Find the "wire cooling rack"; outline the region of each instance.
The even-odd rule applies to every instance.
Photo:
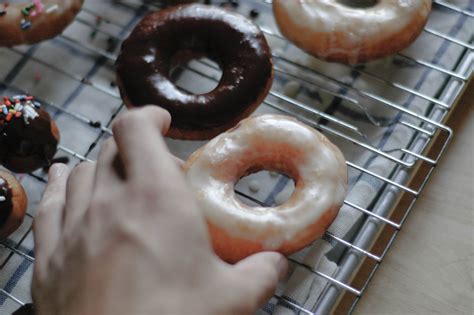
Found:
[[[364,199],[360,192],[355,192],[356,198],[344,200],[344,208],[356,218],[343,233],[331,228],[322,239],[334,248],[328,255],[335,266],[330,272],[304,259],[305,251],[290,257],[293,274],[300,268],[321,283],[319,291],[308,291],[314,302],[300,301],[285,290],[285,282],[262,312],[268,313],[285,311],[300,314],[350,313],[364,292],[397,235],[453,135],[452,131],[444,123],[471,76],[473,61],[473,1],[433,1],[433,11],[428,24],[414,46],[392,57],[364,66],[351,66],[330,64],[312,59],[287,42],[278,32],[272,20],[269,0],[216,1],[212,4],[227,6],[252,17],[261,27],[270,43],[275,63],[275,84],[260,110],[292,115],[321,131],[340,146],[346,156],[350,174],[354,175],[349,185],[353,190],[363,181],[373,186],[370,202],[356,202]],[[111,135],[110,125],[125,109],[114,83],[114,64],[120,43],[147,12],[160,8],[156,1],[110,0],[102,1],[86,0],[83,10],[64,34],[53,40],[29,47],[0,48],[0,91],[4,94],[34,94],[58,122],[62,135],[58,156],[68,157],[70,165],[95,158],[101,143]],[[0,243],[0,313],[5,314],[30,301],[29,286],[34,255],[32,243],[31,226],[41,194],[47,179],[43,170],[31,174],[18,176],[29,194],[29,208],[24,224],[7,240]],[[216,64],[204,59],[192,62],[173,74],[175,81],[185,90],[196,92],[213,87],[219,79],[219,70]],[[243,198],[260,205],[273,205],[276,198],[260,198],[242,185],[237,185],[236,193]],[[173,152],[184,158],[201,144],[168,140]],[[395,141],[396,146],[388,147],[377,136],[388,131],[401,130],[406,139]],[[409,79],[416,74],[423,78],[415,83]],[[381,241],[382,230],[388,236]],[[453,21],[443,26],[440,21]]]

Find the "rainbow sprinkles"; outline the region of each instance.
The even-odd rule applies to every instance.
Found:
[[[20,22],[20,27],[24,32],[32,27],[33,19],[38,16],[44,13],[48,14],[58,10],[58,4],[52,4],[45,8],[45,6],[41,0],[32,0],[30,4],[25,5],[21,10],[23,17]],[[5,1],[2,8],[0,8],[0,18],[7,15],[8,9],[11,5],[9,1]]]
[[[4,97],[0,103],[0,124],[7,122],[7,123],[15,119],[24,119],[25,124],[29,124],[31,120],[36,119],[39,115],[37,109],[41,109],[41,104],[35,100],[33,96],[25,95],[18,95],[11,97]]]

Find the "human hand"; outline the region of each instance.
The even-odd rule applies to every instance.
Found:
[[[50,178],[34,224],[36,257],[32,289],[33,298],[38,314],[86,314],[247,314],[253,312],[271,297],[279,278],[286,273],[287,260],[278,253],[259,253],[232,266],[222,261],[212,252],[204,220],[195,203],[177,163],[167,149],[162,137],[169,127],[170,115],[157,107],[147,107],[126,113],[113,125],[114,137],[103,145],[96,163],[81,163],[70,172],[65,165],[54,165],[50,171]]]

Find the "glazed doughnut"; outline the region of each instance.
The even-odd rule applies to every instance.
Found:
[[[347,170],[344,158],[339,149],[320,133],[292,118],[276,115],[266,115],[255,118],[247,118],[232,129],[218,136],[190,156],[184,167],[188,183],[194,194],[207,222],[214,250],[225,261],[233,263],[259,251],[276,251],[288,255],[302,248],[323,235],[337,214],[346,194],[347,186]],[[287,175],[295,181],[295,189],[290,199],[281,205],[274,207],[252,207],[244,204],[235,197],[234,184],[242,177],[261,170],[276,171]]]
[[[23,44],[31,44],[57,36],[71,23],[83,4],[83,0],[11,0],[9,1],[2,1],[0,5],[0,46],[11,46]]]
[[[123,44],[117,63],[117,83],[124,101],[128,107],[156,104],[169,111],[172,117],[172,124],[167,136],[180,139],[208,139],[233,126],[239,121],[252,113],[260,104],[266,96],[271,86],[273,77],[273,69],[270,49],[263,34],[257,26],[242,16],[217,7],[195,4],[172,7],[150,14],[142,20]],[[222,77],[217,87],[208,93],[198,95],[186,93],[174,85],[169,78],[170,71],[183,60],[188,61],[198,56],[206,56],[219,63],[223,71]]]
[[[299,1],[273,0],[273,11],[281,33],[297,46],[315,56],[325,60],[353,64],[361,63],[393,54],[407,47],[418,37],[427,21],[431,8],[431,0],[408,1],[404,0],[373,0],[371,5],[367,5],[367,1],[358,1],[366,4],[357,6],[357,1],[342,0],[307,0]]]
[[[34,97],[26,95],[19,95],[10,98],[5,96],[0,102],[0,164],[12,171],[18,173],[24,173],[31,172],[39,168],[49,165],[56,151],[60,136],[58,128],[47,112],[41,108],[41,104],[34,99]]]
[[[3,239],[7,237],[12,233],[22,224],[25,214],[27,206],[27,198],[23,188],[13,175],[5,171],[0,170],[0,239]]]

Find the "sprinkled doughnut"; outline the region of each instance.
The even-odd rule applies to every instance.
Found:
[[[23,221],[25,215],[27,204],[27,198],[23,188],[13,175],[0,169],[0,240],[6,238],[18,228]]]
[[[171,7],[149,15],[142,20],[123,44],[117,63],[117,83],[124,101],[128,107],[137,107],[152,104],[165,108],[172,116],[171,128],[167,136],[180,139],[208,139],[232,127],[255,110],[267,95],[273,81],[273,70],[270,49],[263,34],[258,27],[249,20],[242,16],[217,7],[195,4]],[[204,94],[194,94],[188,93],[177,87],[170,79],[170,72],[177,65],[193,58],[207,56],[219,63],[223,72],[218,85],[214,90]]]
[[[431,0],[351,0],[305,0],[301,1],[273,0],[273,11],[281,33],[297,46],[315,56],[326,60],[354,64],[361,63],[393,54],[407,47],[418,37],[427,21],[431,8]]]
[[[41,104],[34,99],[34,97],[27,95],[18,95],[11,97],[5,97],[0,100],[0,164],[12,171],[18,173],[24,173],[31,172],[39,168],[49,165],[56,151],[60,136],[58,128],[47,112],[41,108]]]
[[[265,115],[258,117],[245,119],[234,128],[216,137],[203,147],[192,154],[185,164],[184,168],[188,182],[206,219],[215,252],[225,261],[235,262],[254,253],[267,250],[280,252],[287,255],[299,250],[323,235],[337,214],[346,194],[347,184],[347,170],[344,158],[339,149],[320,133],[296,120],[285,116]],[[286,174],[295,181],[295,189],[289,200],[276,207],[252,207],[244,204],[235,197],[234,184],[242,177],[261,170],[277,171]]]
[[[0,46],[12,46],[24,44],[31,44],[54,37],[61,33],[72,21],[82,6],[84,0],[12,0],[8,1],[1,1],[0,6]]]

